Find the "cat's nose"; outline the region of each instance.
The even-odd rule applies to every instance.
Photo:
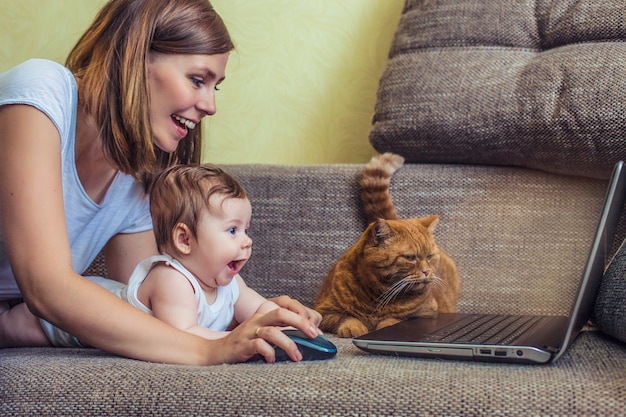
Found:
[[[427,270],[423,270],[422,273],[423,273],[425,277],[429,277],[430,273],[431,275],[431,270],[429,269],[425,269]]]

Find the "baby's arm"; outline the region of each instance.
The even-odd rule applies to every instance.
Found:
[[[235,306],[235,322],[232,327],[236,327],[236,323],[240,323],[256,313],[266,313],[278,308],[283,308],[294,312],[308,319],[317,327],[321,321],[322,317],[317,311],[306,307],[296,300],[286,296],[281,296],[268,300],[246,285],[241,276],[237,275],[236,278],[240,288],[240,296]]]
[[[184,331],[195,334],[206,339],[216,339],[224,337],[227,333],[212,330],[198,325],[197,304],[193,288],[189,282],[181,273],[170,267],[162,266],[156,266],[151,271],[140,287],[139,296],[143,303],[152,310],[154,317]]]
[[[277,304],[264,298],[254,290],[246,285],[246,284],[239,274],[235,278],[239,286],[240,295],[235,305],[235,320],[240,323],[246,320],[256,313],[266,313],[280,307]]]

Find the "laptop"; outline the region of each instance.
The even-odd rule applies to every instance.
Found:
[[[447,313],[439,313],[437,317],[411,319],[374,331],[353,339],[353,343],[359,348],[370,353],[378,354],[432,358],[535,364],[554,362],[564,353],[581,331],[590,318],[605,267],[605,259],[610,251],[622,210],[626,193],[626,171],[621,160],[615,165],[606,195],[603,209],[578,291],[568,317],[562,316],[535,316]]]

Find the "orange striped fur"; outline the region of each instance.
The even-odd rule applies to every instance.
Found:
[[[454,262],[438,246],[432,234],[440,217],[435,214],[424,218],[402,219],[398,216],[389,191],[392,175],[402,166],[404,158],[387,152],[374,158],[364,169],[361,184],[361,198],[366,219],[371,222],[357,242],[344,253],[325,278],[315,304],[315,309],[324,315],[320,327],[324,331],[334,333],[341,337],[356,337],[378,328],[384,327],[412,317],[435,315],[439,312],[455,312],[460,290],[460,278]]]

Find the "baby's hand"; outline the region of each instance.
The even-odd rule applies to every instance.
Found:
[[[272,301],[281,307],[289,310],[297,314],[306,318],[310,321],[316,326],[320,326],[319,325],[322,319],[321,314],[316,311],[305,306],[298,301],[288,296],[285,295],[278,297],[269,300]]]

